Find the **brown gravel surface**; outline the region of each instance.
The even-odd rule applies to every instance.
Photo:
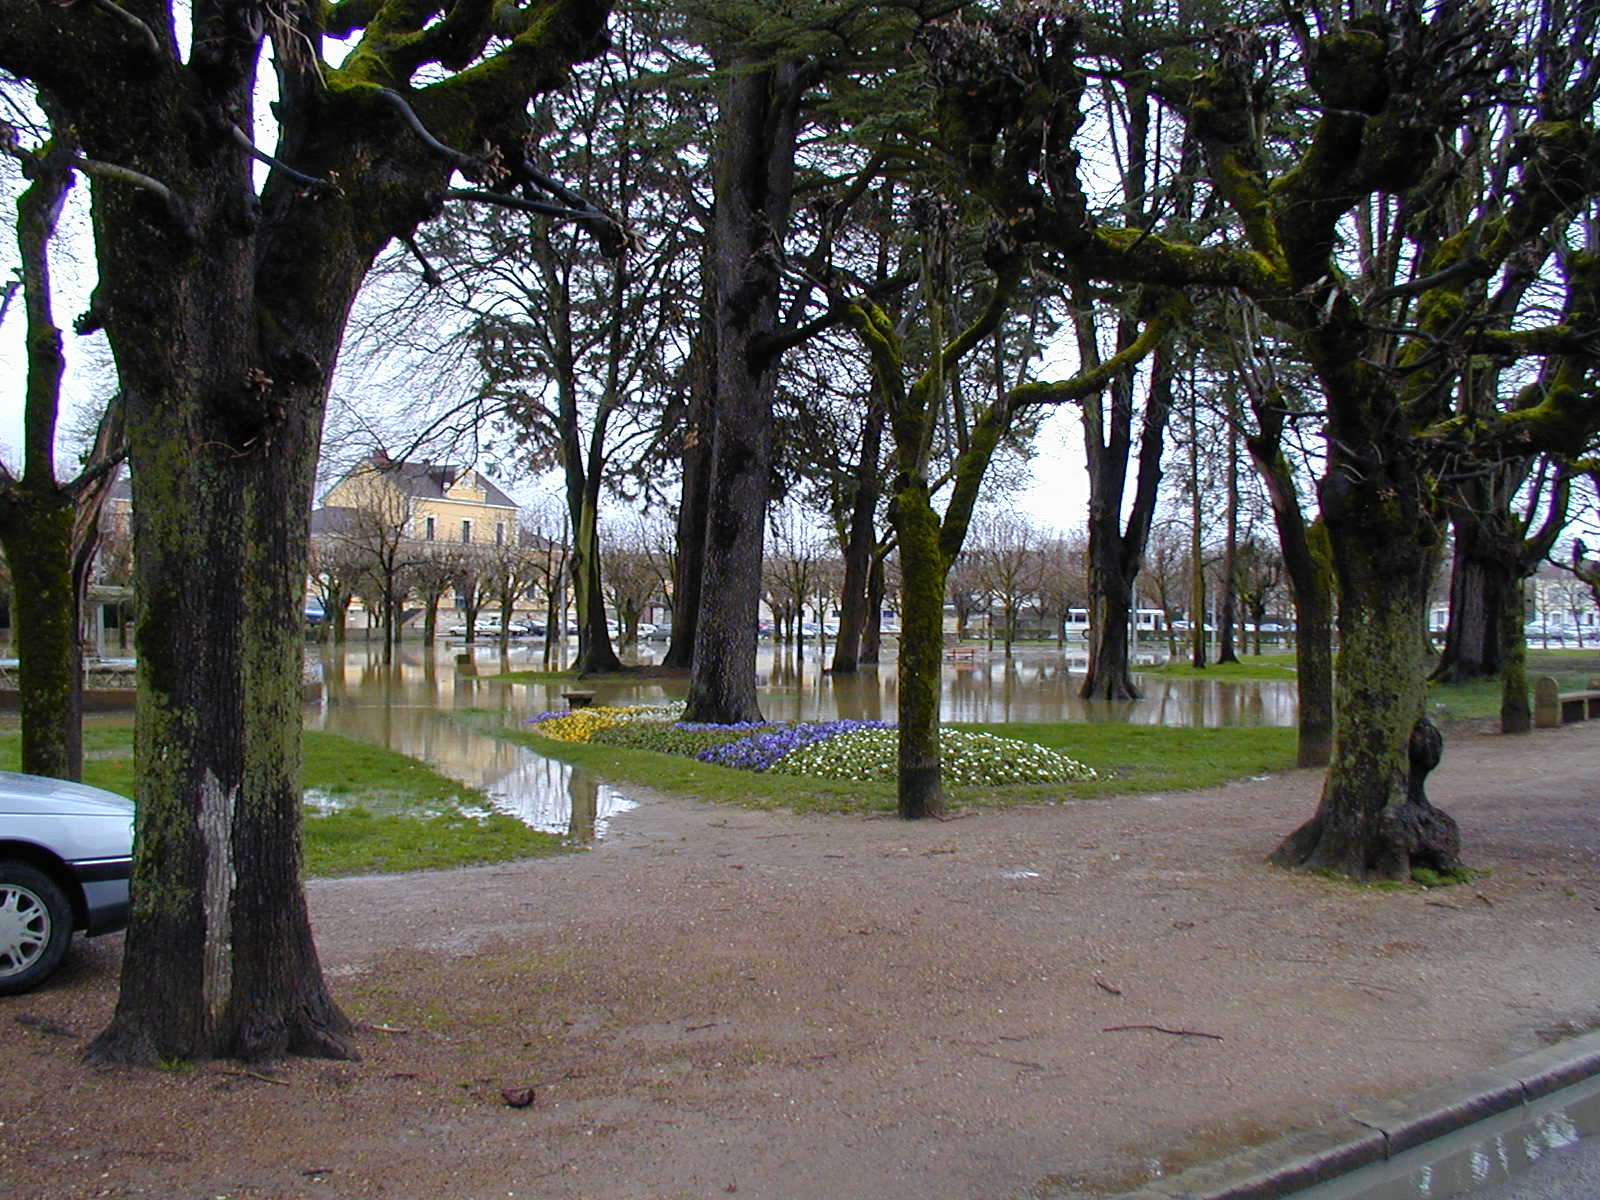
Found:
[[[322,955],[340,1001],[362,1024],[359,1063],[295,1061],[258,1073],[224,1062],[162,1072],[84,1067],[77,1056],[111,1011],[120,939],[81,943],[47,989],[0,1001],[0,1198],[538,1197],[655,1200],[708,1197],[925,1199],[1098,1195],[1516,1055],[1600,1021],[1600,723],[1511,738],[1454,730],[1429,794],[1461,820],[1469,863],[1490,872],[1468,886],[1438,891],[1366,889],[1264,867],[1263,856],[1312,809],[1321,777],[1303,771],[1200,792],[991,811],[925,824],[751,812],[656,797],[620,818],[600,848],[567,857],[448,872],[314,882],[309,889]]]

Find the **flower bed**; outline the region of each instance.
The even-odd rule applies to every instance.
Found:
[[[593,706],[565,712],[546,712],[528,719],[527,724],[533,731],[556,740],[578,743],[589,742],[599,730],[634,722],[668,722],[683,712],[682,703],[652,706]]]
[[[682,704],[632,707],[592,707],[565,713],[545,713],[528,721],[531,728],[542,735],[570,742],[592,742],[694,757],[704,762],[732,768],[822,779],[894,782],[898,767],[898,738],[894,725],[880,721],[783,722],[712,725],[675,721]],[[1036,744],[993,734],[941,729],[940,748],[944,780],[951,785],[988,786],[1030,783],[1052,783],[1096,778],[1094,770],[1062,753]]]
[[[945,729],[940,731],[940,750],[943,780],[952,785],[992,785],[1063,782],[1096,778],[1094,770],[1061,753],[1036,744],[990,734]],[[770,768],[776,773],[820,778],[865,781],[895,781],[898,769],[898,739],[892,729],[864,729],[793,750]]]

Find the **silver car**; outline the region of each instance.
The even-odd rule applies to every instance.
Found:
[[[133,808],[131,801],[105,790],[56,779],[0,771],[0,995],[25,991],[39,984],[60,964],[75,928],[91,936],[123,928],[129,909]]]

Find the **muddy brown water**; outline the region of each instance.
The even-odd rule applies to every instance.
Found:
[[[322,652],[323,699],[307,710],[306,727],[348,735],[426,761],[443,774],[485,791],[495,806],[542,830],[586,840],[604,836],[612,815],[635,806],[626,791],[592,774],[470,728],[451,717],[462,709],[497,710],[511,726],[541,712],[565,709],[570,682],[509,682],[493,676],[509,671],[539,669],[543,663],[543,642],[515,643],[503,654],[497,645],[404,645],[388,664],[375,643],[356,642]],[[1087,664],[1081,648],[1025,647],[1010,656],[979,644],[945,662],[942,717],[949,722],[1110,721],[1175,725],[1291,725],[1296,714],[1293,680],[1254,682],[1143,679],[1147,697],[1137,702],[1082,701],[1075,694]],[[771,720],[894,720],[897,676],[894,660],[851,676],[834,676],[823,670],[829,658],[815,646],[799,657],[790,649],[762,646],[757,663],[763,714]],[[606,680],[585,686],[600,704],[649,704],[682,699],[688,687],[685,679]],[[1164,647],[1144,647],[1142,662],[1165,661]],[[646,646],[636,660],[651,663],[654,651]]]

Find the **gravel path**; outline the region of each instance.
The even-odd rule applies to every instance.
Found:
[[[1099,1195],[1527,1050],[1600,1021],[1600,724],[1507,737],[1457,732],[1429,792],[1461,821],[1469,864],[1490,872],[1462,889],[1366,889],[1264,867],[1264,855],[1313,809],[1321,776],[1303,771],[1201,792],[986,811],[939,823],[788,816],[654,797],[616,820],[607,842],[587,853],[480,869],[317,882],[309,889],[321,952],[341,1003],[365,1025],[360,1063],[289,1062],[268,1080],[223,1063],[166,1073],[84,1068],[75,1055],[110,1014],[118,939],[84,944],[49,989],[0,1002],[0,1196],[20,1200],[86,1197],[528,1197],[663,1200],[717,1196],[900,1199]]]

